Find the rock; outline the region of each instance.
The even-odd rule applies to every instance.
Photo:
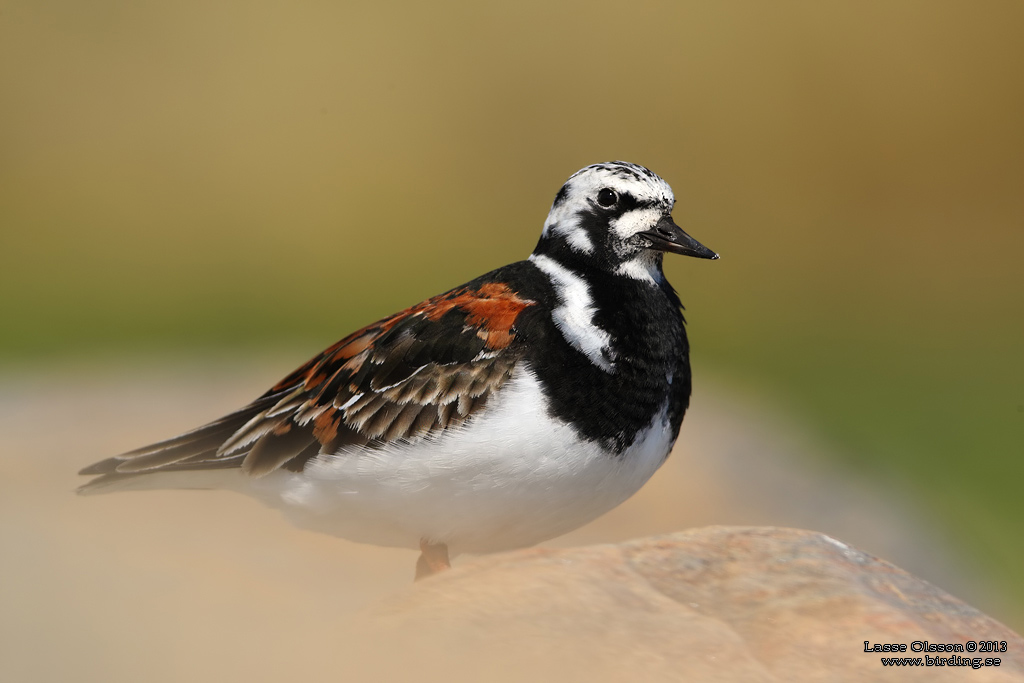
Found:
[[[472,681],[826,681],[1024,681],[1024,640],[1003,625],[930,584],[890,564],[819,533],[784,528],[710,527],[619,544],[557,550],[533,549],[477,559],[419,583],[362,614],[346,639],[354,651],[352,663],[366,680]],[[1000,658],[1000,666],[882,666],[882,656],[921,658]],[[912,652],[917,643],[964,645],[964,652]],[[968,652],[969,640],[1005,643],[1006,652]],[[904,644],[907,652],[865,652],[865,640],[872,644]]]

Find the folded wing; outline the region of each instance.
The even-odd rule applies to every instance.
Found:
[[[376,448],[393,441],[423,439],[460,424],[481,410],[491,396],[509,379],[522,355],[522,345],[517,342],[517,318],[535,302],[520,297],[505,283],[487,282],[455,289],[353,333],[315,357],[244,408],[180,436],[95,463],[80,472],[85,475],[100,475],[79,489],[82,493],[105,486],[119,479],[169,471],[239,468],[257,478],[279,469],[301,471],[310,459],[325,453],[354,457],[356,448]]]

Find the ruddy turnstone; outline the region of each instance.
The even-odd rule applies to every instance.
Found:
[[[715,260],[719,256],[686,234],[670,217],[675,200],[669,184],[643,166],[619,161],[588,166],[571,176],[557,193],[536,248],[527,260],[510,264],[354,332],[315,357],[242,409],[177,437],[103,460],[80,471],[97,477],[78,489],[83,493],[162,488],[223,488],[246,493],[284,511],[296,524],[359,542],[421,549],[416,578],[449,566],[449,553],[485,553],[533,545],[577,528],[625,501],[649,479],[666,458],[677,437],[691,391],[691,373],[680,301],[661,269],[664,251]]]

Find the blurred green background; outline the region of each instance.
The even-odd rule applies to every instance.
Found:
[[[714,264],[674,258],[667,268],[687,307],[700,395],[700,372],[759,393],[816,426],[850,467],[881,482],[898,482],[1007,598],[1000,617],[1019,629],[1024,625],[1024,268],[1024,3],[1016,1],[510,3],[136,2],[0,1],[0,370],[57,371],[83,361],[118,362],[127,355],[222,354],[289,346],[311,354],[354,328],[530,252],[555,192],[568,175],[587,163],[619,158],[647,165],[674,186],[677,222],[723,256]]]

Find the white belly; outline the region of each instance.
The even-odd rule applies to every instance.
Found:
[[[447,543],[452,554],[492,552],[535,544],[577,528],[623,502],[640,488],[661,465],[673,444],[665,408],[629,449],[618,455],[611,455],[598,444],[579,439],[571,427],[548,418],[540,385],[532,372],[521,367],[484,410],[460,428],[431,439],[391,445],[373,451],[322,456],[310,461],[302,473],[279,471],[249,482],[252,494],[285,511],[294,523],[355,541],[415,548],[421,539]]]

